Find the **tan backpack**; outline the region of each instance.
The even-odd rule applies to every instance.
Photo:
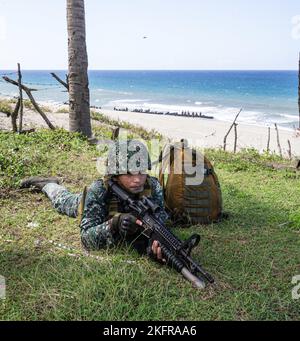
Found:
[[[191,225],[202,224],[209,224],[213,222],[218,222],[223,218],[222,209],[222,198],[220,186],[217,176],[210,161],[204,155],[204,181],[200,184],[186,185],[186,180],[190,177],[195,177],[195,175],[190,175],[185,172],[183,164],[192,166],[195,167],[197,155],[201,157],[202,155],[194,149],[188,148],[187,141],[183,140],[179,143],[166,146],[160,155],[159,181],[163,188],[164,192],[165,206],[173,223],[183,225],[187,224]],[[175,174],[174,170],[177,166],[181,167],[181,174]],[[180,162],[176,162],[176,166],[174,160],[181,160]],[[165,148],[169,148],[167,154]],[[168,174],[164,173],[168,170]]]

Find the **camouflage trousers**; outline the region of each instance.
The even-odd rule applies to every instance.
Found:
[[[42,192],[45,193],[50,200],[53,206],[59,213],[64,214],[70,217],[76,218],[78,215],[78,208],[82,197],[82,193],[76,194],[69,192],[64,186],[53,183],[49,183],[43,187]]]

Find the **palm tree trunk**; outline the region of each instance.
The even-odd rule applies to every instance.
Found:
[[[298,79],[298,103],[299,119],[299,130],[300,128],[300,53],[299,55],[299,64]]]
[[[88,74],[88,60],[86,44],[85,15],[84,0],[67,0],[67,16],[68,38],[68,53],[69,57],[68,61],[69,69],[69,100],[70,104],[69,115],[69,128],[71,132],[82,132],[86,137],[91,137],[92,133],[91,129],[90,110],[90,100]]]

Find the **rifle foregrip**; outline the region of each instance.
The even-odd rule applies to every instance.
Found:
[[[170,252],[168,248],[163,245],[161,245],[161,249],[162,251],[163,257],[165,257],[167,261],[167,264],[173,268],[178,272],[181,273],[182,269],[184,268],[184,264],[175,256]]]

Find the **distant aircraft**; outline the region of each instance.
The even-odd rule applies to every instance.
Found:
[[[147,39],[149,37],[145,36],[144,35],[143,39]]]

